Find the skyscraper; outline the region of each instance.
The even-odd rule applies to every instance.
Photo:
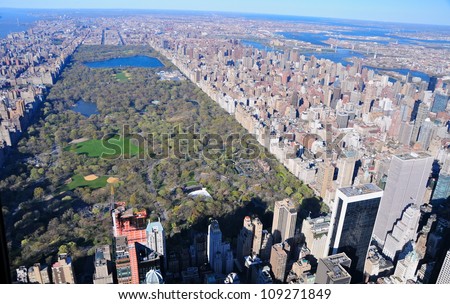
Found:
[[[405,258],[401,260],[397,263],[396,268],[394,273],[394,277],[400,279],[402,283],[406,283],[408,280],[412,280],[415,278],[415,274],[417,269],[420,258],[420,257],[415,250],[413,250],[407,254]]]
[[[96,249],[95,256],[94,264],[95,270],[93,280],[93,284],[113,284],[113,277],[111,263],[111,257],[109,245],[107,245]]]
[[[353,176],[355,167],[356,159],[356,155],[355,151],[344,151],[339,159],[337,163],[338,171],[337,184],[338,182],[339,187],[347,187],[352,185],[353,181]]]
[[[421,144],[421,145],[424,150],[428,150],[429,147],[434,134],[436,129],[436,126],[429,118],[425,119],[425,120],[420,128],[419,136],[418,137],[417,142]]]
[[[165,233],[163,228],[160,222],[156,222],[152,222],[148,224],[146,229],[147,235],[147,246],[151,249],[155,251],[160,255],[162,256],[165,261],[166,259],[166,246]]]
[[[252,219],[252,222],[254,231],[253,236],[252,253],[257,255],[261,254],[260,253],[262,242],[262,237],[263,225],[259,218],[256,217]]]
[[[246,215],[243,222],[243,226],[241,229],[237,239],[237,248],[236,257],[241,266],[243,266],[245,262],[245,257],[251,255],[252,253],[253,238],[254,234],[253,232],[254,228],[250,217]]]
[[[397,254],[401,251],[406,244],[411,241],[416,239],[419,222],[421,213],[419,207],[413,204],[406,209],[403,213],[401,220],[396,223],[392,231],[388,233],[385,242],[383,249],[383,254],[390,258],[391,260],[395,259]]]
[[[221,252],[222,237],[222,233],[220,229],[219,224],[217,220],[213,220],[210,224],[208,228],[207,252],[208,260],[212,268],[214,269],[214,261],[216,257],[217,252]]]
[[[286,269],[287,271],[287,264],[290,251],[290,247],[288,243],[284,242],[285,243],[278,243],[273,245],[271,250],[270,263],[272,272],[276,281],[280,282],[284,282],[287,274]]]
[[[438,284],[450,284],[450,250],[448,250],[445,258],[440,271],[439,274],[438,278],[436,282]]]
[[[429,175],[431,171],[433,160],[431,156],[425,153],[420,152],[398,155],[393,157],[389,166],[388,175],[384,192],[380,205],[374,231],[374,238],[380,245],[384,245],[386,238],[388,232],[392,230],[395,222],[400,218],[403,211],[411,203],[421,204],[424,196]]]
[[[275,204],[273,222],[272,227],[273,243],[280,243],[290,239],[294,237],[297,216],[297,212],[293,203],[288,199],[281,201],[277,201]]]
[[[437,183],[432,196],[431,203],[434,206],[438,206],[444,202],[450,195],[450,174],[440,172]]]
[[[334,170],[334,166],[332,166],[330,161],[329,160],[325,160],[325,162],[319,164],[318,169],[316,180],[316,188],[319,193],[319,195],[323,198],[326,196],[327,190],[331,184],[333,180]]]
[[[207,248],[208,260],[213,271],[218,274],[223,273],[229,274],[233,269],[233,254],[230,247],[230,243],[222,242],[222,233],[219,226],[217,220],[213,220],[208,227],[208,235]]]
[[[306,246],[307,246],[313,256],[318,259],[328,256],[328,251],[327,242],[330,225],[331,216],[327,215],[312,219],[308,217],[308,218],[303,221],[301,231],[305,239]]]
[[[113,223],[113,232],[117,242],[118,237],[126,237],[124,238],[120,238],[120,242],[126,241],[126,244],[120,243],[120,254],[123,253],[123,257],[127,257],[131,271],[131,283],[135,284],[139,284],[139,271],[138,267],[139,261],[137,260],[136,243],[143,244],[147,244],[146,223],[147,214],[145,210],[138,212],[134,212],[133,209],[126,209],[126,202],[118,202],[112,213]],[[116,259],[116,265],[117,263],[117,256]],[[119,268],[115,268],[119,271]]]
[[[446,110],[449,98],[449,96],[437,93],[436,92],[433,104],[431,108],[431,112],[436,113],[443,112]]]
[[[367,184],[358,186],[337,189],[330,228],[331,226],[332,231],[329,235],[329,242],[333,254],[344,252],[352,261],[350,274],[355,282],[361,282],[363,277],[364,266],[379,206],[383,191],[374,184]]]
[[[424,103],[422,101],[418,107],[414,125],[412,132],[411,143],[415,143],[417,140],[420,128],[428,116],[429,112],[428,106]]]

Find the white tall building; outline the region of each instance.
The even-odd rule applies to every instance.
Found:
[[[222,238],[222,233],[218,224],[217,220],[213,220],[209,226],[208,225],[207,247],[207,254],[208,260],[212,268],[214,269],[214,262],[217,252],[221,252]]]
[[[303,221],[302,226],[301,232],[305,238],[305,242],[307,247],[315,258],[318,259],[328,256],[329,249],[327,246],[327,242],[328,234],[330,227],[330,223],[331,217],[328,215],[312,219],[308,217],[308,218]]]
[[[394,260],[398,252],[400,252],[403,248],[408,242],[416,239],[419,223],[421,212],[420,214],[420,209],[416,204],[412,204],[405,210],[400,221],[395,224],[392,232],[388,233],[385,242],[382,253],[392,260]]]
[[[165,233],[163,228],[160,222],[156,222],[152,222],[148,224],[146,229],[147,235],[147,245],[149,248],[166,257],[166,246]]]
[[[415,274],[419,263],[420,257],[414,249],[413,251],[409,252],[405,258],[399,261],[398,262],[395,269],[394,276],[395,277],[399,279],[402,283],[406,283],[409,280],[415,280]]]
[[[232,251],[229,243],[222,242],[222,234],[217,220],[213,220],[208,228],[207,247],[207,254],[209,263],[214,272],[219,273],[223,273],[227,274],[233,271],[233,263],[234,259]]]
[[[433,161],[433,157],[423,152],[398,155],[393,157],[390,164],[386,185],[379,209],[374,230],[374,238],[380,245],[384,245],[387,235],[393,228],[395,222],[400,219],[403,211],[411,203],[421,204],[425,194],[427,182],[431,171]]]
[[[448,250],[444,261],[442,266],[436,283],[439,284],[450,284],[450,250]]]

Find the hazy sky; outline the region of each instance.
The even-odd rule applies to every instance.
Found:
[[[266,13],[286,15],[309,16],[370,20],[450,25],[450,0],[376,0],[372,1],[360,0],[161,0],[73,0],[0,0],[0,7],[29,8],[119,8],[142,9],[164,9],[187,10]]]

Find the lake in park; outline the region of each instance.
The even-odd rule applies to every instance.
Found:
[[[139,56],[116,58],[106,60],[89,62],[84,62],[85,65],[91,68],[114,68],[126,67],[149,68],[153,68],[162,67],[165,65],[158,59],[153,57],[143,56]]]
[[[81,114],[86,117],[90,117],[92,115],[99,114],[99,112],[96,104],[91,102],[87,102],[83,100],[79,100],[72,109],[72,110]]]

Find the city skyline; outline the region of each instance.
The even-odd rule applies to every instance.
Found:
[[[407,1],[395,1],[381,0],[373,3],[369,3],[352,0],[341,1],[323,0],[320,4],[301,1],[284,0],[278,1],[276,7],[266,2],[267,5],[261,5],[261,1],[252,0],[243,2],[235,0],[227,1],[206,1],[202,0],[186,1],[177,0],[161,3],[153,1],[142,3],[142,1],[129,1],[125,2],[117,0],[109,1],[103,0],[92,2],[84,0],[80,1],[63,1],[49,0],[36,2],[30,0],[18,1],[0,1],[0,7],[7,8],[42,9],[137,9],[160,10],[198,11],[213,12],[224,12],[281,15],[289,16],[330,18],[371,21],[436,25],[443,25],[450,26],[450,22],[448,16],[450,12],[450,0],[436,0],[431,8],[428,3],[419,0]]]

